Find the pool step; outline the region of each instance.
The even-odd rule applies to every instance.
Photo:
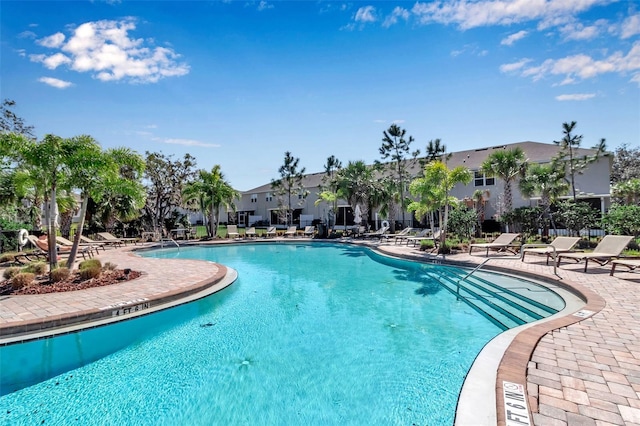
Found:
[[[483,315],[499,327],[505,330],[549,316],[557,312],[557,310],[533,299],[527,295],[527,289],[508,289],[492,283],[485,279],[474,275],[464,278],[467,272],[463,271],[457,272],[449,268],[446,271],[435,269],[426,273],[429,277],[436,280],[440,285],[454,294],[461,300]]]

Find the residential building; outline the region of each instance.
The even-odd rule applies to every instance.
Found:
[[[449,169],[459,166],[464,166],[470,169],[474,176],[469,185],[457,184],[450,193],[459,200],[470,199],[476,190],[485,191],[485,219],[490,220],[499,220],[504,204],[502,198],[504,190],[504,182],[497,177],[485,175],[480,169],[481,164],[493,151],[521,147],[529,163],[547,163],[558,154],[559,146],[551,144],[528,141],[456,152],[446,155],[446,163]],[[284,226],[284,220],[278,216],[279,207],[277,196],[269,183],[242,193],[235,213],[229,213],[229,222],[247,226],[257,224],[280,224]],[[613,157],[610,153],[606,153],[575,177],[577,195],[579,199],[588,201],[604,213],[610,205],[610,177]],[[325,201],[316,204],[325,173],[315,173],[304,176],[303,184],[309,195],[292,201],[293,223],[302,226],[322,221],[326,222],[330,206]],[[353,211],[344,199],[338,202],[338,213],[335,221],[338,228],[353,225]],[[539,202],[539,198],[526,199],[519,193],[517,181],[512,184],[513,198],[513,207],[534,206]],[[580,148],[574,151],[577,158],[595,154],[596,150]],[[405,214],[408,220],[403,226],[421,226],[420,221]],[[369,219],[372,224],[380,222],[383,218],[375,211],[370,213]],[[421,170],[417,164],[411,169],[412,177],[420,176]],[[402,215],[400,211],[395,219],[400,222]],[[563,198],[570,198],[572,194],[568,193]]]

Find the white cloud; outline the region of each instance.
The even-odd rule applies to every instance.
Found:
[[[445,24],[455,24],[464,29],[493,25],[508,25],[535,20],[540,20],[543,27],[553,25],[566,21],[567,17],[574,16],[589,9],[595,5],[606,3],[610,0],[482,0],[478,1],[462,0],[443,1],[442,0],[431,2],[418,2],[412,7],[412,12],[422,24],[434,22]]]
[[[377,20],[375,14],[375,6],[365,6],[358,9],[355,16],[354,20],[357,22],[364,22],[362,23],[374,22]]]
[[[410,12],[402,7],[395,7],[391,15],[387,16],[384,21],[382,25],[383,27],[387,28],[397,23],[399,19],[408,20],[410,16]]]
[[[555,97],[556,100],[561,101],[584,101],[595,97],[595,94],[563,94],[565,95],[560,95]]]
[[[608,24],[607,20],[602,19],[596,21],[593,25],[585,26],[584,24],[577,22],[570,22],[560,27],[560,32],[566,40],[590,40],[595,38],[603,32],[607,31]]]
[[[616,73],[624,75],[628,74],[632,75],[631,81],[636,81],[640,72],[640,41],[636,41],[626,55],[621,52],[615,52],[607,57],[598,60],[584,54],[579,54],[557,59],[548,59],[538,66],[524,67],[524,64],[518,67],[508,68],[514,64],[503,65],[500,69],[507,67],[507,71],[514,71],[522,69],[521,75],[525,77],[531,77],[535,81],[539,80],[548,76],[564,76],[563,84],[565,84],[579,80],[584,80],[594,78],[602,74],[611,73]]]
[[[531,62],[531,59],[526,58],[517,62],[508,64],[504,64],[500,66],[500,71],[504,73],[514,72],[519,70],[523,68],[527,63]]]
[[[456,57],[465,54],[482,57],[487,55],[489,51],[481,49],[475,42],[470,44],[466,44],[462,49],[452,51],[450,54],[452,57]]]
[[[270,4],[269,5],[266,1],[262,0],[263,1],[260,1],[258,6],[258,10],[261,11],[274,8],[274,5]]]
[[[56,88],[63,89],[67,88],[73,85],[71,82],[64,81],[59,79],[48,77],[42,77],[38,79],[38,81],[48,85]]]
[[[640,14],[638,14],[627,17],[621,26],[621,38],[626,39],[638,34],[640,34]]]
[[[59,32],[52,35],[41,39],[36,41],[39,45],[50,48],[57,48],[61,46],[65,39],[65,35]]]
[[[187,64],[178,62],[179,55],[169,48],[152,46],[151,42],[140,39],[129,38],[129,31],[135,30],[136,26],[134,19],[127,18],[119,21],[98,21],[84,23],[77,27],[67,40],[61,32],[39,40],[38,44],[52,48],[58,48],[62,51],[49,55],[30,55],[31,60],[42,63],[51,70],[63,64],[76,71],[93,73],[94,77],[102,81],[112,81],[125,80],[136,83],[152,83],[166,77],[186,75],[190,70]]]
[[[172,144],[188,146],[205,147],[214,148],[218,148],[222,145],[218,144],[207,143],[199,141],[187,139],[173,138],[159,138],[151,138],[156,141],[168,144]]]
[[[18,38],[24,38],[35,39],[37,36],[34,32],[30,31],[24,31],[18,34]]]
[[[47,68],[52,70],[63,64],[68,64],[72,62],[68,57],[61,53],[57,53],[50,56],[42,55],[30,55],[31,62],[41,62]]]
[[[527,31],[522,30],[518,32],[513,34],[512,34],[505,38],[501,41],[501,45],[505,45],[510,46],[517,41],[520,40],[525,37],[528,33]]]

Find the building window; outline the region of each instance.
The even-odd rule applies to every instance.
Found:
[[[271,193],[267,193],[265,199],[266,202],[271,202],[273,199],[273,195]]]
[[[495,177],[491,176],[486,176],[483,172],[479,171],[475,171],[474,174],[474,186],[478,187],[479,186],[491,186],[495,185]]]
[[[252,194],[251,197],[250,201],[251,203],[255,203],[257,202],[257,198],[258,198],[257,194]]]

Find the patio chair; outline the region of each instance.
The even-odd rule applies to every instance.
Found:
[[[418,234],[413,235],[409,233],[401,235],[400,234],[396,234],[394,240],[394,244],[396,244],[404,242],[409,238],[414,237],[421,237],[425,236],[430,232],[430,228],[425,228],[421,230],[417,233]]]
[[[502,233],[492,242],[488,243],[484,243],[470,244],[469,249],[469,255],[474,248],[486,248],[486,256],[488,257],[489,250],[494,250],[498,252],[509,251],[515,254],[518,252],[514,248],[513,241],[521,235],[517,233]]]
[[[284,235],[284,237],[292,236],[295,237],[297,232],[297,228],[294,224],[294,226],[289,226],[285,232]]]
[[[304,231],[303,234],[304,236],[313,237],[315,233],[315,226],[306,226]]]
[[[100,246],[105,251],[104,245],[100,245],[89,243],[83,242],[79,242],[79,247],[83,248],[87,248],[93,252],[94,250],[97,256]],[[73,246],[73,242],[61,236],[56,236],[56,240],[59,245],[63,247],[67,247],[71,248]]]
[[[248,238],[256,238],[256,231],[255,227],[250,227],[245,229],[245,237]]]
[[[32,253],[26,254],[26,259],[30,261],[39,260],[48,260],[48,255],[49,251],[48,240],[40,239],[34,235],[28,235],[27,238],[31,244],[35,247],[36,251]],[[68,257],[71,251],[71,247],[63,247],[56,243],[56,250],[59,258]],[[92,251],[87,247],[83,248],[79,248],[77,253],[83,257],[86,261],[87,255],[92,258]]]
[[[277,235],[277,231],[275,226],[269,226],[266,231],[266,235],[265,233],[266,238],[273,237],[274,237]]]
[[[522,250],[522,254],[521,261],[524,261],[525,255],[528,253],[546,255],[546,264],[548,265],[550,257],[553,257],[555,261],[558,254],[563,253],[570,252],[580,239],[579,237],[566,237],[558,236],[546,247],[526,248]]]
[[[584,272],[586,272],[589,260],[592,260],[602,266],[606,264],[619,256],[633,238],[632,236],[606,235],[594,249],[593,252],[579,252],[563,253],[557,256],[557,266],[559,266],[562,258],[567,258],[575,260],[577,262],[584,260],[585,262]]]
[[[129,242],[134,242],[132,243],[136,244],[138,240],[138,238],[128,237],[117,237],[108,232],[100,232],[96,234],[106,241],[112,241],[110,242],[119,241],[125,244],[125,245]]]
[[[230,238],[239,238],[240,234],[239,234],[237,225],[227,225],[227,237]]]
[[[120,246],[124,244],[124,243],[118,240],[110,241],[97,241],[83,235],[80,235],[80,240],[86,243],[88,243],[93,244],[97,246],[101,246],[104,250],[108,246],[120,247]]]
[[[429,240],[433,241],[436,246],[438,241],[440,238],[441,231],[437,231],[432,235],[427,235],[411,237],[407,238],[406,246],[407,245],[408,246],[410,242],[412,243],[414,247],[419,244],[423,241],[429,241]]]
[[[624,257],[619,259],[613,259],[611,262],[611,272],[609,272],[609,275],[613,276],[613,274],[616,270],[616,266],[620,265],[629,268],[629,271],[632,271],[639,267],[640,267],[640,257]]]
[[[397,233],[386,233],[381,236],[381,240],[383,238],[388,242],[390,238],[394,237],[403,236],[409,236],[411,231],[414,229],[410,227],[407,227]]]
[[[618,258],[611,261],[612,266],[611,267],[610,276],[613,276],[617,265],[625,266],[631,271],[635,270],[636,268],[640,267],[640,258]]]
[[[389,226],[384,226],[374,232],[371,232],[362,234],[363,239],[364,238],[382,238],[383,235],[389,230]]]

